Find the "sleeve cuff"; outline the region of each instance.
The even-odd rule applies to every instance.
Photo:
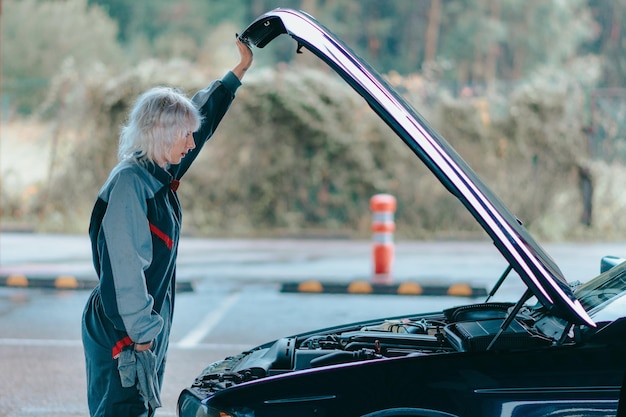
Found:
[[[221,80],[223,85],[228,89],[234,94],[236,91],[242,84],[240,80],[237,77],[232,71],[228,71]]]

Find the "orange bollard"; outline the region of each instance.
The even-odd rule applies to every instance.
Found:
[[[396,208],[396,199],[392,195],[386,194],[376,194],[370,198],[370,208],[372,212],[373,252],[373,270],[372,282],[379,284],[392,284],[392,276],[391,272],[395,250],[393,240],[393,235],[395,231],[395,226],[394,215]]]

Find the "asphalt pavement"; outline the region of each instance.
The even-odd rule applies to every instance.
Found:
[[[506,266],[506,262],[490,241],[402,241],[394,243],[394,256],[389,277],[381,287],[373,273],[372,242],[364,240],[320,239],[208,239],[182,237],[179,248],[178,271],[179,290],[192,290],[196,286],[215,279],[226,279],[243,283],[269,283],[281,285],[284,291],[324,292],[334,291],[374,292],[378,291],[397,292],[403,285],[405,294],[426,295],[433,289],[445,292],[454,289],[459,292],[453,295],[483,295],[485,290],[493,285]],[[73,289],[84,289],[96,286],[97,280],[91,260],[90,243],[87,235],[36,234],[30,233],[0,233],[0,286],[31,286]],[[586,281],[598,274],[601,257],[605,255],[626,256],[626,242],[595,243],[591,242],[549,244],[543,245],[559,265],[569,281]]]
[[[207,364],[278,337],[375,317],[388,317],[434,311],[482,300],[454,297],[419,297],[382,295],[286,294],[278,290],[288,283],[308,286],[311,291],[329,284],[348,286],[358,282],[362,291],[372,280],[372,241],[306,239],[200,239],[184,237],[180,245],[178,279],[192,290],[178,295],[163,395],[164,407],[156,412],[159,417],[174,417],[178,395]],[[8,377],[0,381],[0,416],[14,417],[35,416],[57,417],[84,416],[86,411],[86,390],[80,336],[80,318],[89,293],[81,288],[89,288],[97,283],[91,260],[88,236],[0,233],[0,367]],[[396,241],[392,277],[393,284],[418,283],[424,287],[465,284],[480,288],[491,288],[506,268],[505,261],[492,244],[485,241]],[[568,279],[586,281],[599,273],[601,256],[606,255],[626,256],[626,243],[581,242],[544,245]],[[525,290],[518,277],[510,276],[497,294],[504,301],[516,301]],[[56,289],[50,290],[28,289],[44,282]]]
[[[442,278],[439,274],[445,273],[446,262],[437,261],[441,246],[415,242],[393,246],[394,256],[388,276],[382,276],[373,274],[373,246],[369,241],[298,239],[207,239],[181,238],[178,265],[178,290],[193,290],[194,285],[201,285],[204,280],[215,278],[247,282],[279,283],[285,292],[383,293],[390,294],[484,296],[485,290],[464,279]],[[87,236],[16,233],[0,234],[0,286],[76,289],[88,289],[96,285],[97,281],[91,261],[90,244]],[[480,246],[474,243],[458,246],[447,242],[445,252],[453,250],[464,258],[488,257]],[[416,269],[415,256],[421,258],[420,267],[430,269],[429,275]]]

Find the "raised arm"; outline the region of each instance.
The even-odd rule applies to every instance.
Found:
[[[250,67],[252,63],[253,59],[253,55],[252,51],[248,45],[242,42],[237,38],[236,41],[240,56],[240,62],[231,70],[241,81],[246,72]]]

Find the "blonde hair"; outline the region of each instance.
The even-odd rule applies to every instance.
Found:
[[[179,90],[175,88],[161,86],[150,89],[141,95],[137,100],[130,114],[128,123],[121,129],[118,152],[119,160],[135,158],[142,163],[166,160],[168,153],[176,141],[185,136],[190,131],[194,132],[199,129],[202,118],[199,111],[192,101]]]

